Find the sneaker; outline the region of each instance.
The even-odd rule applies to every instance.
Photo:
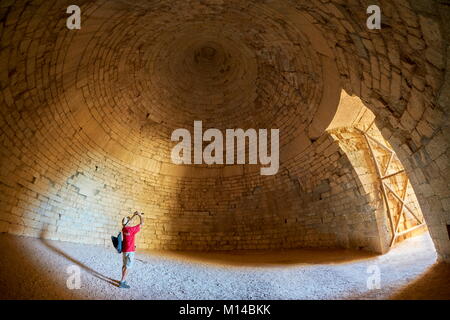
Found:
[[[129,289],[130,287],[125,281],[124,282],[120,282],[119,284],[119,288],[124,288]]]

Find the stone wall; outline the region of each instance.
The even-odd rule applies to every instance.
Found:
[[[230,166],[217,175],[217,170],[197,166],[194,176],[176,176],[176,172],[153,174],[124,167],[116,167],[114,162],[106,160],[93,162],[83,170],[79,168],[74,172],[67,168],[41,173],[22,164],[6,176],[2,176],[2,201],[1,230],[19,235],[40,236],[53,239],[110,245],[109,237],[119,229],[120,217],[137,208],[145,212],[146,223],[139,241],[140,248],[210,250],[315,247],[332,247],[361,248],[378,252],[386,252],[385,244],[380,241],[380,227],[386,229],[386,213],[383,207],[373,165],[363,138],[355,131],[346,130],[324,135],[307,148],[304,153],[283,163],[279,174],[273,177],[260,177],[258,166],[232,169],[243,174],[230,174]],[[69,177],[64,180],[58,178],[58,174]],[[12,167],[15,158],[9,157]]]
[[[314,18],[319,23],[327,30],[324,34],[335,46],[340,76],[344,88],[349,94],[359,96],[369,109],[377,116],[376,123],[385,138],[390,142],[406,169],[428,225],[439,256],[448,262],[450,258],[450,238],[447,227],[450,223],[449,198],[450,194],[449,175],[450,157],[449,130],[449,60],[448,56],[449,40],[449,23],[450,11],[448,5],[439,1],[403,1],[376,1],[369,4],[379,4],[383,11],[382,29],[370,31],[361,23],[367,17],[361,7],[366,5],[366,1],[331,1],[320,4],[295,1],[301,7],[321,7],[317,10],[312,9]]]
[[[382,30],[367,30],[366,1],[348,0],[318,1],[195,1],[185,0],[155,3],[146,1],[81,1],[82,29],[68,31],[66,23],[68,1],[2,1],[0,5],[0,145],[0,231],[10,233],[109,245],[109,236],[117,231],[121,216],[137,209],[146,212],[146,227],[139,241],[142,247],[172,249],[285,248],[303,246],[340,246],[385,252],[385,224],[373,174],[361,140],[351,131],[325,131],[338,110],[341,92],[359,97],[375,116],[376,125],[395,150],[406,170],[441,258],[450,260],[449,221],[449,139],[448,6],[434,1],[376,1],[383,11]],[[170,161],[170,133],[176,128],[192,129],[193,120],[204,120],[207,126],[223,130],[227,128],[280,128],[281,160],[280,173],[271,177],[260,177],[258,166],[175,166]],[[354,116],[351,107],[340,121],[349,129],[356,124],[344,121]]]

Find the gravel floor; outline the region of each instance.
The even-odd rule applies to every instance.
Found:
[[[132,288],[128,290],[117,288],[117,281],[120,277],[121,256],[111,248],[37,239],[1,234],[2,252],[0,260],[0,299],[7,299],[384,299],[391,298],[406,299],[437,298],[450,299],[450,265],[437,263],[433,245],[428,234],[408,239],[383,256],[377,256],[357,251],[304,249],[300,250],[217,253],[194,253],[190,252],[168,253],[153,251],[137,252],[134,267],[128,281]],[[72,265],[81,269],[81,288],[70,290],[67,285]],[[367,280],[378,268],[380,272],[380,289],[368,289]]]

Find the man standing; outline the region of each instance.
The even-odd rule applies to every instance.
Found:
[[[122,219],[123,230],[122,228],[123,240],[123,244],[122,251],[123,257],[122,278],[119,284],[119,288],[130,288],[130,286],[126,283],[126,279],[128,272],[133,266],[134,262],[135,247],[135,236],[140,230],[143,223],[143,214],[136,211],[131,218],[126,217]],[[140,221],[139,225],[131,226],[127,226],[136,215],[139,217]]]

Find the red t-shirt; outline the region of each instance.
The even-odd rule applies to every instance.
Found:
[[[122,252],[134,252],[135,250],[135,236],[140,230],[140,225],[135,225],[137,226],[129,227],[124,227],[122,230],[123,237]]]

